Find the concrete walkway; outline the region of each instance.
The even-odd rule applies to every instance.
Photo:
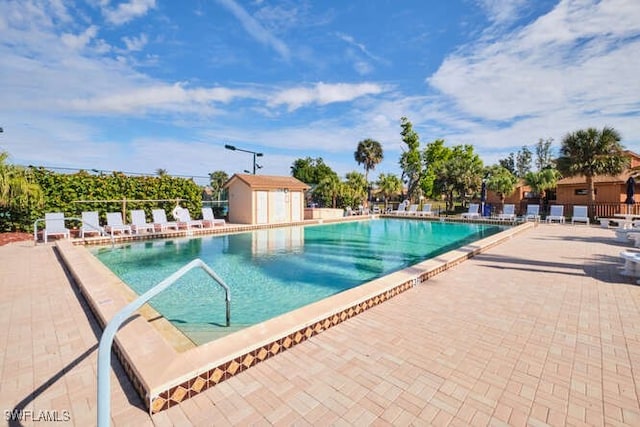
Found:
[[[112,413],[114,425],[368,425],[627,425],[640,426],[640,288],[633,280],[619,275],[619,252],[632,246],[616,243],[611,230],[585,226],[541,225],[420,285],[234,377],[180,405],[150,417],[117,362],[112,377]],[[67,277],[51,246],[15,243],[0,248],[0,406],[7,421],[7,411],[23,410],[10,425],[47,425],[33,418],[56,417],[55,425],[95,425],[97,343],[100,330],[82,298]]]

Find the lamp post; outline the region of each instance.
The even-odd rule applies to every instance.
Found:
[[[253,175],[257,174],[256,173],[256,166],[258,169],[263,167],[261,166],[256,164],[256,157],[262,157],[263,155],[264,154],[260,152],[256,152],[239,148],[236,147],[232,145],[225,144],[225,149],[231,150],[234,151],[240,151],[249,153],[253,154]],[[249,172],[245,170],[245,172],[247,172],[248,173]]]

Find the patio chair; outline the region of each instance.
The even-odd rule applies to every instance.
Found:
[[[211,207],[202,207],[203,224],[208,227],[213,227],[216,225],[225,225],[226,223],[224,219],[216,219],[213,211]]]
[[[470,203],[469,205],[468,212],[464,213],[461,214],[461,217],[467,219],[478,218],[480,217],[479,210],[479,204],[475,203]]]
[[[416,213],[420,216],[430,216],[434,215],[434,213],[431,209],[432,204],[425,203],[420,211],[419,211]]]
[[[84,239],[87,234],[96,234],[100,235],[100,236],[104,234],[104,229],[99,224],[99,215],[97,211],[83,211],[81,214],[82,224],[80,230],[80,237]]]
[[[162,231],[166,231],[167,229],[171,229],[178,230],[178,223],[174,221],[168,221],[166,215],[165,209],[153,209],[152,211],[153,223],[156,230]]]
[[[562,205],[554,205],[550,207],[550,213],[546,218],[546,222],[548,223],[552,223],[553,221],[557,221],[562,224],[566,223],[565,222],[564,211],[564,206]]]
[[[146,222],[146,215],[144,210],[138,209],[140,210],[133,210],[130,212],[131,216],[131,228],[134,233],[138,234],[142,231],[148,231],[153,232],[155,229],[154,224]]]
[[[515,221],[516,217],[515,212],[515,205],[513,204],[504,204],[503,208],[503,212],[497,216],[497,220]]]
[[[395,210],[391,211],[391,214],[399,215],[403,215],[406,213],[407,205],[408,203],[403,202],[401,203],[400,203],[397,210]]]
[[[174,215],[176,215],[179,228],[180,227],[185,225],[188,230],[192,227],[196,227],[203,228],[203,220],[196,220],[192,219],[188,210],[189,209],[177,207],[174,211]]]
[[[123,223],[122,214],[119,212],[107,212],[107,224],[104,228],[106,232],[111,234],[111,236],[118,232],[122,234],[132,233],[131,226]]]
[[[587,206],[585,206],[577,205],[573,207],[573,214],[571,220],[571,225],[575,224],[575,222],[585,222],[587,226],[588,225],[590,224],[590,220],[588,216],[588,210]]]
[[[418,208],[418,204],[411,204],[408,209],[405,213],[405,215],[417,215]]]
[[[43,232],[43,239],[46,244],[48,240],[48,236],[61,235],[65,238],[70,238],[70,230],[65,227],[65,223],[64,214],[60,212],[53,213],[45,213],[45,228]]]
[[[541,207],[538,205],[527,205],[527,210],[525,215],[524,218],[525,221],[533,220],[534,221],[540,221],[539,208]]]

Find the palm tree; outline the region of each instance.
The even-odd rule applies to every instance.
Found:
[[[155,174],[160,177],[163,177],[168,175],[168,171],[167,170],[162,168],[158,168],[157,170],[156,168]]]
[[[337,203],[337,199],[341,192],[342,188],[342,184],[339,178],[336,174],[331,174],[326,176],[320,181],[316,187],[314,192],[317,192],[322,198],[331,199],[332,201],[332,207],[336,209]]]
[[[528,172],[524,177],[525,184],[531,187],[532,191],[538,195],[542,200],[545,196],[547,190],[555,188],[560,175],[556,169],[548,168],[535,172]]]
[[[16,209],[23,209],[29,207],[32,202],[41,206],[44,202],[44,196],[41,188],[32,178],[29,170],[23,168],[18,166],[7,164],[8,153],[4,152],[0,152],[0,206]]]
[[[560,156],[557,160],[557,168],[565,177],[576,176],[585,176],[589,194],[589,201],[592,206],[595,202],[594,177],[600,175],[618,175],[629,165],[629,159],[624,152],[624,148],[620,143],[621,138],[619,133],[613,128],[605,126],[601,131],[595,128],[591,128],[580,130],[565,136],[561,144]]]
[[[500,195],[500,200],[503,205],[506,197],[512,194],[515,190],[515,186],[517,183],[517,177],[507,169],[501,166],[495,166],[488,169],[488,173],[489,177],[486,182],[486,188]]]
[[[385,202],[385,209],[386,211],[388,199],[397,194],[400,194],[402,191],[402,183],[400,179],[396,176],[392,174],[385,174],[383,173],[379,175],[378,180],[376,184],[381,194],[384,198]]]
[[[380,163],[383,159],[383,150],[379,142],[371,139],[365,139],[358,143],[357,149],[354,153],[355,161],[360,165],[364,166],[366,183],[368,183],[368,171],[375,169],[376,165]]]

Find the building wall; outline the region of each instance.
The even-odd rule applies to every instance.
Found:
[[[254,197],[253,192],[250,187],[238,180],[228,187],[229,212],[228,214],[230,223],[241,224],[254,224],[254,205],[253,201]]]
[[[304,195],[302,191],[298,190],[291,190],[283,191],[283,189],[259,190],[254,190],[239,180],[231,184],[228,189],[229,197],[229,222],[239,224],[258,224],[258,194],[263,191],[267,191],[267,223],[285,223],[292,222],[292,193],[296,193],[300,194],[299,201],[300,205],[299,209],[300,215],[300,219],[303,219],[304,207]],[[280,207],[276,206],[280,203]]]
[[[585,182],[582,184],[571,184],[561,185],[557,187],[557,191],[556,204],[574,204],[583,205],[588,203],[589,199],[588,194],[576,194],[576,192],[584,192],[588,189]],[[596,201],[600,203],[615,203],[624,202],[626,198],[625,188],[619,184],[614,183],[595,184],[596,192]]]

